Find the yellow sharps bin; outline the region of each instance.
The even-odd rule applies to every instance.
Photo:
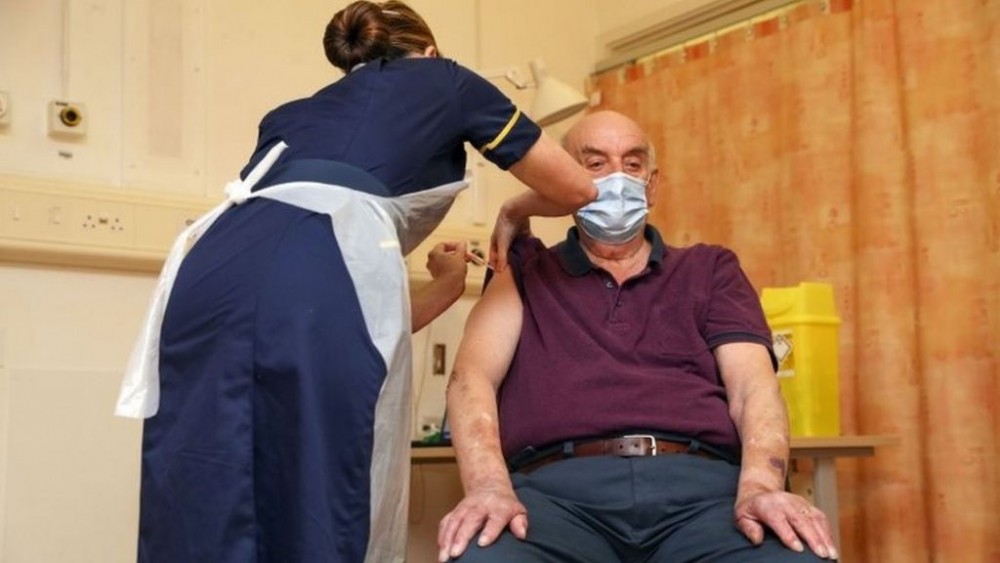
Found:
[[[775,353],[779,360],[778,375],[782,394],[788,406],[791,436],[835,436],[840,434],[838,350],[838,331],[841,320],[836,313],[832,286],[828,284],[804,282],[795,287],[763,288],[762,305],[773,334]]]

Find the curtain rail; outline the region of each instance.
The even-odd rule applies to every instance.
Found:
[[[695,9],[678,14],[664,10],[660,12],[664,19],[657,18],[656,23],[650,25],[638,24],[622,28],[604,35],[602,39],[609,56],[596,64],[596,72],[599,73],[675,47],[684,43],[748,21],[758,16],[785,8],[793,4],[800,4],[803,0],[713,0]]]

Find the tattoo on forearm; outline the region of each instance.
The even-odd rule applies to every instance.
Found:
[[[769,460],[769,464],[782,475],[785,476],[787,468],[785,460],[774,457],[770,457]]]

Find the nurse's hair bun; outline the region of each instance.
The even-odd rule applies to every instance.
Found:
[[[430,46],[436,47],[434,36],[424,20],[408,5],[398,0],[389,0],[377,3],[363,0],[352,3],[335,15],[326,27],[323,42],[327,59],[335,66],[347,73],[355,66],[381,57],[395,59],[414,54],[421,54]]]
[[[380,6],[372,2],[363,0],[354,2],[336,14],[327,25],[323,40],[326,57],[333,65],[346,73],[350,71],[354,66],[386,55],[390,46],[390,35],[387,19]]]

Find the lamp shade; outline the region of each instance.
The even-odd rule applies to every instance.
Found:
[[[580,92],[561,81],[548,75],[544,62],[540,59],[536,59],[529,64],[536,87],[536,91],[529,114],[538,125],[545,126],[552,124],[568,117],[584,109],[587,105],[587,100]]]

